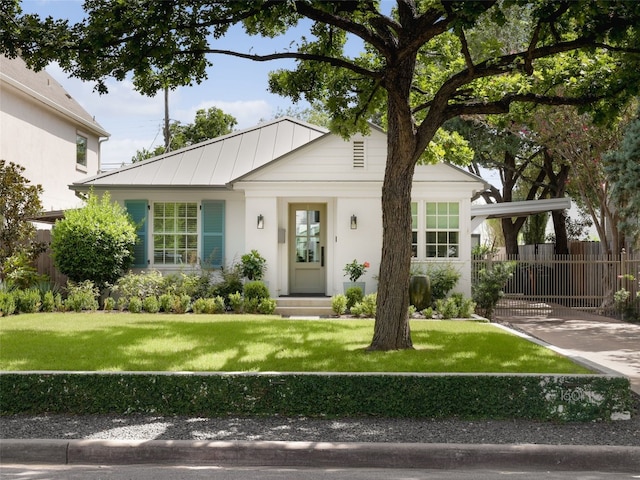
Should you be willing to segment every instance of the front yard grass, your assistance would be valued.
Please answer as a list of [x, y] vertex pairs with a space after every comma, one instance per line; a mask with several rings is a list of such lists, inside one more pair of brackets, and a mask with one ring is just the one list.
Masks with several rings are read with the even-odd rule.
[[48, 370], [73, 371], [187, 371], [264, 372], [379, 372], [540, 373], [582, 374], [592, 372], [550, 350], [527, 341], [489, 324], [458, 321], [411, 321], [414, 351], [366, 352], [373, 330], [373, 319], [347, 320], [342, 319], [296, 320], [273, 317], [242, 315], [180, 315], [109, 313], [39, 313], [0, 317], [0, 371]]

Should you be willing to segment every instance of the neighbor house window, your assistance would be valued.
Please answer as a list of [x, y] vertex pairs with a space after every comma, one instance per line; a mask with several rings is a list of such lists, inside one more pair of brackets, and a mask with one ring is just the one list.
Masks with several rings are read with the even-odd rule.
[[418, 202], [412, 202], [411, 205], [412, 227], [412, 242], [411, 249], [413, 258], [418, 258], [418, 247], [419, 243], [418, 240], [419, 230], [418, 221], [419, 217], [418, 210]]
[[198, 207], [196, 202], [168, 202], [164, 203], [156, 202], [153, 207], [153, 247], [154, 263], [167, 265], [184, 264], [197, 261], [198, 257]]
[[426, 258], [455, 258], [459, 256], [459, 204], [454, 202], [425, 202], [425, 244], [426, 248], [425, 253]]
[[86, 167], [87, 165], [87, 139], [84, 135], [77, 134], [76, 143], [76, 160], [77, 164]]

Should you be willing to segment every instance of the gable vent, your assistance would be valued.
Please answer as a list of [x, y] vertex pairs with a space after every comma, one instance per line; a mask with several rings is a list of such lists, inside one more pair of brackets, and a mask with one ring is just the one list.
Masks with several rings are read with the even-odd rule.
[[353, 141], [353, 168], [365, 168], [365, 152], [364, 141]]

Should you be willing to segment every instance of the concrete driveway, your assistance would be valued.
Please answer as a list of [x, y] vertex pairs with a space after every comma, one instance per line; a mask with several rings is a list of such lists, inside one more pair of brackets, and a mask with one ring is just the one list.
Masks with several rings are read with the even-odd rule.
[[553, 310], [539, 316], [527, 316], [497, 317], [497, 321], [509, 324], [535, 337], [560, 349], [565, 355], [581, 357], [620, 373], [630, 378], [632, 391], [640, 395], [640, 324], [632, 324], [567, 308], [554, 306]]

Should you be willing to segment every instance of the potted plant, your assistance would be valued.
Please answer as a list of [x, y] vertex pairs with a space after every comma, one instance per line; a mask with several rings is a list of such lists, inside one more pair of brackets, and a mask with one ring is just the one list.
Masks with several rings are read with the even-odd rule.
[[241, 260], [240, 269], [242, 276], [252, 281], [262, 281], [266, 270], [266, 259], [260, 255], [260, 253], [256, 250], [250, 250], [252, 252], [242, 255]]
[[369, 262], [360, 263], [355, 259], [351, 262], [346, 264], [344, 268], [345, 275], [350, 279], [350, 282], [345, 282], [343, 284], [345, 292], [350, 288], [355, 286], [361, 289], [363, 294], [365, 293], [366, 282], [358, 282], [359, 278], [363, 276], [366, 271], [370, 266]]

